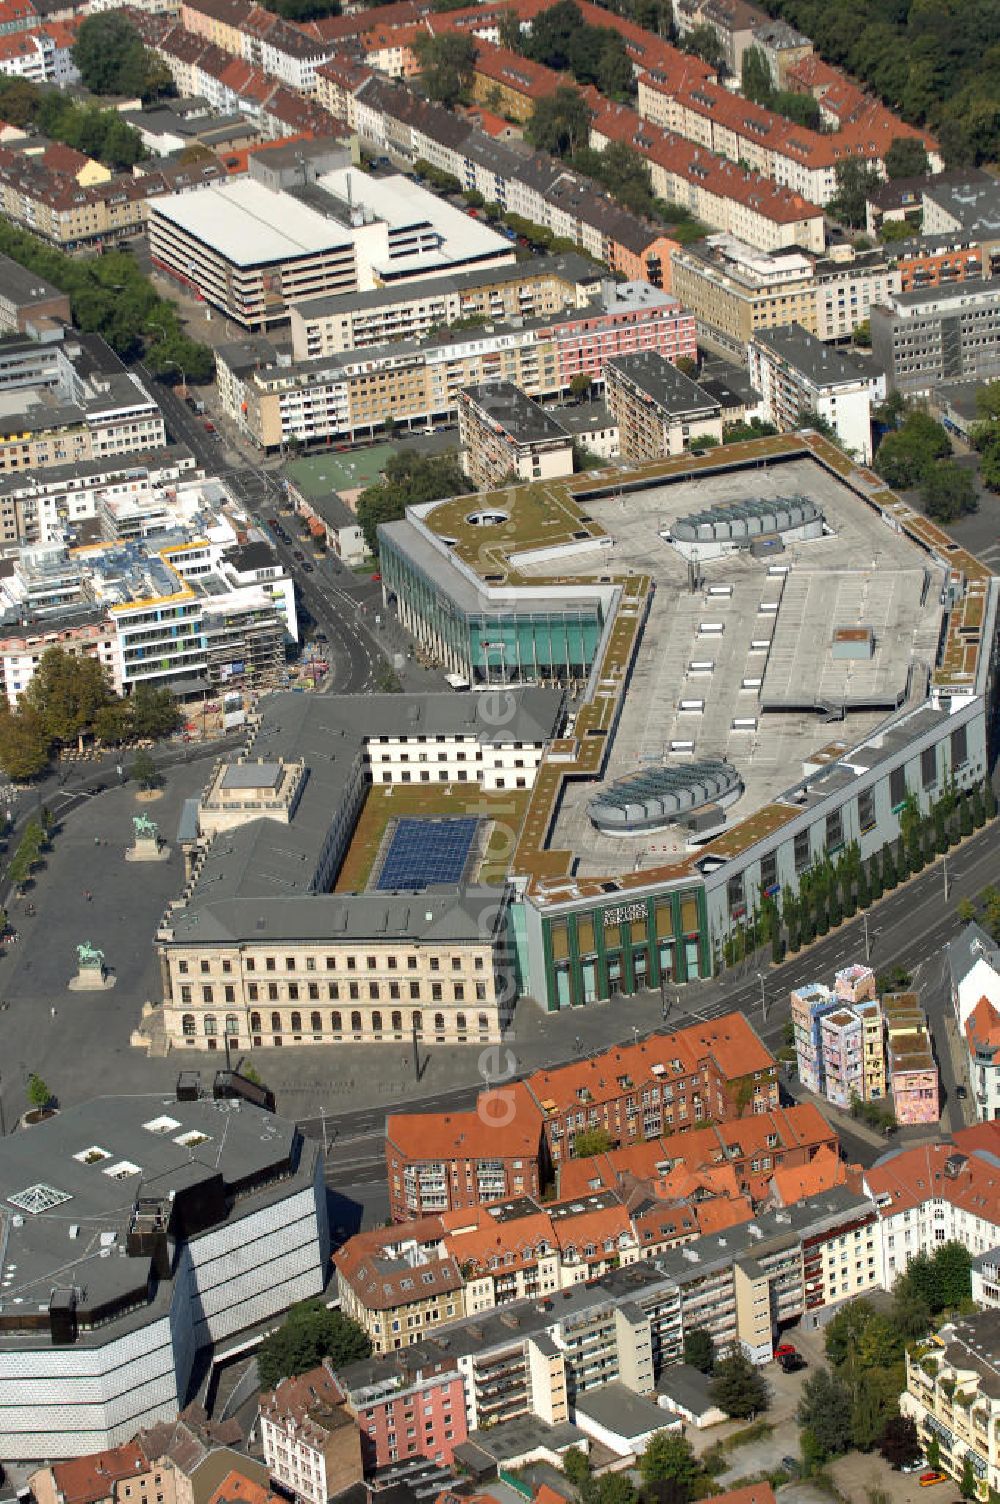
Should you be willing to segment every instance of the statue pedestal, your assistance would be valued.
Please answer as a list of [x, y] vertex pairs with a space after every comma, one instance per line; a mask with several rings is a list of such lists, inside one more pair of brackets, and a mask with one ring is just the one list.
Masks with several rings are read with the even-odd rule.
[[85, 966], [81, 965], [76, 976], [70, 979], [67, 990], [78, 992], [106, 991], [114, 988], [117, 978], [104, 966]]
[[132, 847], [128, 848], [125, 853], [125, 860], [132, 863], [155, 862], [164, 862], [170, 859], [171, 848], [161, 841], [158, 836], [137, 836]]

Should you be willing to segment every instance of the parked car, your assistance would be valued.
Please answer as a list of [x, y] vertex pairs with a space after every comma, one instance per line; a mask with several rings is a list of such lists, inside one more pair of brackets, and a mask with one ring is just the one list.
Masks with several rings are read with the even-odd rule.
[[934, 1470], [930, 1470], [921, 1474], [918, 1485], [922, 1488], [932, 1486], [948, 1480], [946, 1474], [942, 1472]]
[[205, 431], [209, 433], [215, 433], [216, 429], [214, 423], [211, 419], [206, 419], [204, 422]]
[[799, 1459], [790, 1455], [786, 1455], [781, 1458], [781, 1464], [782, 1468], [791, 1474], [797, 1475], [801, 1469], [801, 1464]]
[[956, 1087], [956, 1094], [959, 1100], [966, 1100], [968, 1095], [966, 1086], [959, 1084]]
[[293, 556], [296, 561], [302, 562], [305, 558], [303, 551], [299, 549], [293, 549]]
[[380, 572], [375, 571], [371, 575], [371, 582], [381, 582], [382, 577]]
[[310, 573], [314, 572], [315, 566], [307, 561], [302, 564], [303, 572]]
[[913, 1463], [900, 1465], [899, 1471], [907, 1475], [923, 1471], [927, 1466], [925, 1457], [920, 1456]]
[[774, 1350], [774, 1357], [780, 1360], [782, 1357], [795, 1355], [797, 1350], [793, 1344], [785, 1342], [777, 1344]]
[[778, 1359], [779, 1365], [784, 1373], [791, 1373], [799, 1371], [807, 1366], [806, 1361], [800, 1353], [796, 1352], [781, 1354]]

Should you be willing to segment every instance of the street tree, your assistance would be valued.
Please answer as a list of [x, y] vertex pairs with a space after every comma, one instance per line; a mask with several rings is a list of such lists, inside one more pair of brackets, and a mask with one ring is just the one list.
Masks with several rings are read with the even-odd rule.
[[33, 1109], [42, 1110], [48, 1106], [52, 1098], [52, 1094], [46, 1083], [38, 1074], [33, 1072], [29, 1076], [27, 1088], [28, 1101]]
[[22, 696], [23, 708], [36, 716], [50, 742], [61, 744], [76, 742], [82, 752], [84, 739], [92, 730], [97, 712], [113, 698], [113, 692], [103, 667], [97, 659], [89, 656], [72, 654], [54, 645], [43, 653], [33, 676]]
[[0, 766], [13, 782], [23, 782], [33, 779], [45, 770], [49, 763], [51, 744], [37, 715], [20, 706], [14, 712], [4, 696], [0, 705]]
[[150, 790], [159, 782], [160, 776], [153, 758], [148, 751], [141, 749], [133, 757], [130, 767], [130, 776], [144, 790]]
[[951, 459], [939, 459], [928, 469], [923, 478], [920, 493], [922, 506], [927, 515], [935, 521], [950, 522], [962, 516], [977, 511], [979, 503], [973, 475], [969, 469], [961, 467]]
[[377, 530], [379, 523], [401, 520], [407, 506], [466, 493], [471, 489], [456, 454], [452, 453], [435, 456], [421, 456], [409, 450], [392, 454], [386, 464], [382, 479], [362, 492], [357, 502], [357, 514], [369, 552], [377, 553]]
[[888, 1417], [879, 1442], [879, 1451], [890, 1466], [897, 1470], [915, 1463], [921, 1454], [920, 1442], [915, 1421], [909, 1416], [897, 1414]]

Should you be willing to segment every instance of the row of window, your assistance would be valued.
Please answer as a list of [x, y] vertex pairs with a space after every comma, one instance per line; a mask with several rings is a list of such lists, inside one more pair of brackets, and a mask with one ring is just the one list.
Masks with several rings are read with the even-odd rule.
[[[344, 1016], [338, 1009], [330, 1013], [328, 1030], [319, 1009], [308, 1014], [308, 1031], [320, 1038], [326, 1031], [338, 1037], [344, 1034]], [[366, 1025], [360, 1010], [353, 1010], [349, 1016], [349, 1032], [359, 1036], [365, 1031], [380, 1036], [384, 1031], [383, 1014], [378, 1009], [372, 1012]], [[303, 1013], [293, 1010], [288, 1016], [287, 1031], [283, 1024], [283, 1015], [277, 1011], [270, 1012], [270, 1032], [276, 1036], [288, 1031], [295, 1036], [303, 1034]], [[182, 1016], [182, 1035], [187, 1038], [195, 1038], [197, 1031], [196, 1015], [188, 1013]], [[202, 1020], [204, 1036], [211, 1038], [219, 1034], [219, 1021], [215, 1015], [205, 1015]], [[240, 1017], [235, 1014], [226, 1014], [224, 1021], [224, 1033], [232, 1037], [240, 1034]], [[392, 1010], [389, 1021], [389, 1031], [401, 1037], [404, 1026], [402, 1010]], [[252, 1010], [249, 1016], [250, 1032], [255, 1035], [263, 1034], [262, 1013]], [[423, 1014], [415, 1010], [410, 1016], [408, 1027], [415, 1034], [421, 1034], [423, 1029]], [[454, 1017], [455, 1028], [460, 1036], [469, 1032], [468, 1016], [460, 1011]], [[481, 1034], [489, 1033], [490, 1019], [488, 1013], [480, 1012], [476, 1018], [477, 1029]], [[433, 1017], [433, 1032], [443, 1034], [446, 1030], [446, 1016], [438, 1011]]]
[[[393, 971], [399, 969], [399, 956], [392, 954], [382, 957], [370, 954], [365, 957], [365, 969], [372, 971], [383, 969]], [[308, 956], [301, 960], [293, 956], [285, 956], [284, 971], [291, 972], [302, 969], [314, 973], [318, 969], [318, 957]], [[451, 972], [462, 971], [466, 957], [452, 954], [449, 959]], [[443, 956], [431, 955], [425, 957], [431, 972], [441, 971]], [[214, 970], [212, 958], [200, 958], [198, 965], [200, 974], [208, 975]], [[348, 972], [359, 970], [359, 957], [347, 954], [343, 964]], [[278, 968], [278, 959], [270, 955], [264, 959], [264, 971], [275, 972]], [[192, 963], [187, 959], [183, 958], [178, 961], [178, 974], [189, 975]], [[224, 956], [221, 961], [221, 972], [227, 976], [233, 973], [233, 961]], [[412, 971], [418, 969], [418, 956], [411, 954], [406, 956], [406, 969]], [[257, 968], [256, 957], [247, 956], [244, 963], [245, 971], [253, 973]], [[325, 971], [338, 970], [336, 957], [325, 956]], [[484, 971], [485, 963], [483, 955], [475, 955], [474, 970]]]
[[[255, 982], [246, 985], [248, 1002], [320, 1001], [320, 985], [316, 982], [305, 984], [289, 983], [284, 986], [284, 997], [278, 983], [266, 983], [266, 996], [262, 996], [262, 985]], [[382, 984], [373, 981], [367, 984], [367, 1001], [380, 1002], [387, 996], [390, 1001], [402, 1000], [404, 984], [407, 1000], [415, 1002], [423, 1000], [422, 984], [418, 981]], [[447, 1000], [457, 1003], [466, 1001], [467, 984], [455, 981], [451, 986], [451, 997]], [[201, 1004], [212, 1006], [217, 1000], [214, 984], [201, 985]], [[444, 983], [434, 982], [430, 984], [430, 1002], [444, 1002]], [[346, 985], [346, 999], [352, 1001], [360, 1001], [362, 984], [352, 981]], [[223, 984], [221, 1002], [231, 1005], [237, 1001], [234, 984]], [[181, 984], [180, 999], [182, 1006], [195, 1002], [192, 984]], [[333, 982], [326, 986], [327, 1001], [341, 1001], [341, 983]], [[478, 981], [475, 985], [475, 1001], [487, 1002], [487, 985]]]

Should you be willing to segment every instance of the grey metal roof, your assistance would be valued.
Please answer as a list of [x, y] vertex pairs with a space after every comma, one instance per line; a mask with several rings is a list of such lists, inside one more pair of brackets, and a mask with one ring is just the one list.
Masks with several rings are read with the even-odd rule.
[[562, 691], [528, 688], [512, 690], [499, 725], [492, 695], [443, 693], [354, 696], [315, 696], [281, 692], [261, 703], [261, 718], [242, 756], [231, 759], [226, 781], [257, 780], [278, 762], [305, 763], [307, 775], [288, 822], [262, 817], [218, 834], [209, 846], [187, 898], [168, 912], [161, 931], [166, 943], [197, 944], [360, 938], [469, 941], [492, 933], [500, 919], [498, 889], [472, 887], [456, 892], [338, 894], [320, 890], [324, 845], [364, 767], [364, 741], [381, 736], [465, 735], [481, 742], [545, 742], [553, 735], [562, 703]]
[[701, 1414], [713, 1406], [709, 1393], [711, 1378], [688, 1363], [665, 1365], [657, 1381], [656, 1390], [694, 1415]]
[[682, 764], [649, 767], [623, 777], [603, 787], [588, 803], [588, 816], [598, 828], [621, 834], [655, 828], [677, 819], [704, 805], [718, 801], [742, 787], [740, 776], [733, 767], [721, 759], [706, 759]]
[[[403, 303], [414, 303], [424, 298], [458, 293], [483, 286], [521, 280], [525, 277], [526, 270], [523, 264], [507, 266], [416, 280], [408, 283], [405, 289], [385, 288], [351, 294], [322, 296], [296, 301], [294, 307], [303, 319], [320, 318], [330, 314], [355, 313]], [[561, 255], [536, 259], [528, 270], [533, 276], [557, 275], [572, 283], [587, 285], [600, 282], [603, 270], [581, 256], [568, 252]]]
[[684, 414], [721, 414], [720, 405], [658, 352], [649, 350], [607, 360], [605, 369], [616, 371], [643, 392], [648, 394], [662, 409], [672, 416]]
[[859, 364], [838, 350], [818, 339], [797, 322], [785, 327], [756, 330], [752, 341], [766, 348], [793, 367], [815, 386], [820, 387], [847, 384], [855, 385], [867, 376]]
[[[245, 1193], [225, 1213], [231, 1219], [251, 1215], [270, 1199], [281, 1199], [312, 1179], [313, 1151], [301, 1154], [296, 1125], [242, 1102], [205, 1100], [178, 1102], [169, 1094], [98, 1098], [68, 1109], [28, 1131], [0, 1139], [0, 1218], [4, 1232], [0, 1262], [3, 1310], [9, 1314], [47, 1311], [51, 1292], [76, 1287], [81, 1309], [100, 1307], [138, 1288], [143, 1292], [139, 1309], [92, 1331], [81, 1329], [78, 1341], [100, 1344], [120, 1336], [124, 1325], [143, 1325], [169, 1304], [170, 1278], [164, 1278], [146, 1305], [150, 1255], [125, 1257], [125, 1237], [137, 1199], [165, 1201], [221, 1176], [225, 1186], [244, 1186], [274, 1170], [274, 1185]], [[48, 1324], [42, 1332], [4, 1332], [4, 1346], [49, 1346]], [[35, 1212], [20, 1209], [30, 1205], [43, 1208]], [[25, 1192], [54, 1192], [26, 1197]]]
[[671, 535], [678, 540], [694, 542], [701, 540], [710, 541], [747, 542], [750, 538], [787, 530], [823, 517], [815, 503], [800, 495], [777, 500], [748, 498], [735, 502], [719, 503], [703, 510], [678, 519], [671, 527]]
[[655, 1404], [630, 1390], [622, 1383], [615, 1381], [576, 1394], [575, 1402], [576, 1411], [612, 1432], [627, 1439], [637, 1439], [670, 1423], [670, 1415]]

